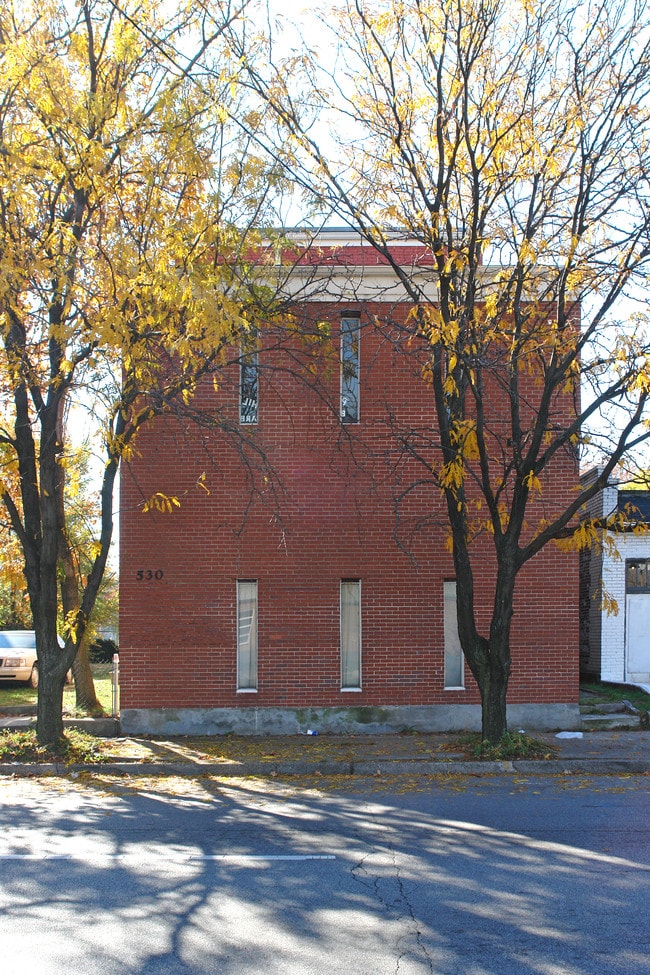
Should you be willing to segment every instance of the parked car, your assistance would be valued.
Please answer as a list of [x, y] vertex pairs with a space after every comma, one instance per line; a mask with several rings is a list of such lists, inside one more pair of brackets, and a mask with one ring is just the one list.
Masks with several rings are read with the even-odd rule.
[[[37, 661], [35, 631], [31, 630], [20, 631], [16, 630], [0, 631], [0, 680], [13, 680], [27, 682], [33, 688], [38, 687], [38, 665]], [[59, 636], [59, 643], [63, 647], [63, 642]]]
[[35, 635], [34, 631], [0, 631], [0, 680], [13, 680], [27, 682], [33, 687], [38, 686], [38, 669], [36, 651]]

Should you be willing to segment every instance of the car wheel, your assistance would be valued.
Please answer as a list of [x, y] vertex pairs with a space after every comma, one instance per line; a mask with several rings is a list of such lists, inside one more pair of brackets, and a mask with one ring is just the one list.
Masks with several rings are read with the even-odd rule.
[[34, 664], [30, 675], [29, 682], [30, 687], [34, 688], [38, 688], [39, 679], [39, 675], [38, 668], [37, 664]]

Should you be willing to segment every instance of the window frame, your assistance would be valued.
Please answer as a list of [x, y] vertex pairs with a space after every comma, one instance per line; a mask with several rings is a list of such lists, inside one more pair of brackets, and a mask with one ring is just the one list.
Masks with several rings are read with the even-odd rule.
[[[625, 560], [625, 590], [626, 594], [639, 594], [650, 593], [650, 558], [638, 557]], [[644, 582], [640, 583], [638, 570], [640, 566], [644, 566]], [[635, 574], [634, 582], [631, 583], [630, 578], [633, 569]]]
[[[360, 349], [361, 327], [360, 314], [353, 312], [341, 313], [340, 326], [340, 417], [342, 424], [360, 423]], [[356, 408], [354, 416], [349, 416], [347, 402], [348, 396], [354, 403]], [[352, 371], [346, 375], [346, 367], [353, 363]], [[350, 348], [353, 354], [347, 353]]]
[[[362, 688], [362, 602], [361, 579], [347, 579], [340, 579], [340, 607], [339, 614], [340, 636], [340, 688], [342, 692], [360, 692]], [[344, 595], [344, 589], [355, 586], [356, 598], [352, 604], [346, 601]], [[354, 610], [354, 619], [349, 618], [345, 615], [350, 609]], [[358, 679], [353, 683], [349, 678], [350, 670]], [[353, 646], [350, 640], [351, 634], [356, 634]], [[357, 659], [349, 661], [350, 655]]]
[[[242, 579], [236, 582], [236, 657], [237, 671], [236, 675], [237, 693], [257, 693], [258, 687], [258, 662], [259, 658], [258, 615], [259, 601], [258, 580]], [[248, 624], [248, 630], [244, 638], [243, 630], [245, 623], [243, 616], [243, 612], [246, 607], [245, 599], [253, 603], [251, 618]], [[241, 666], [244, 662], [244, 644], [248, 644], [247, 654], [251, 657], [246, 667]], [[244, 587], [254, 587], [246, 598]], [[244, 683], [243, 674], [244, 670], [249, 673]], [[255, 635], [251, 645], [251, 631]]]
[[[259, 418], [259, 361], [257, 345], [257, 334], [256, 330], [251, 334], [247, 348], [243, 344], [240, 351], [239, 374], [239, 422], [243, 425], [257, 425]], [[247, 388], [253, 390], [254, 396], [244, 396]]]
[[[444, 580], [443, 585], [443, 682], [444, 690], [465, 690], [465, 661], [458, 633], [457, 614], [456, 580]], [[452, 682], [452, 678], [460, 675], [460, 684], [456, 681]]]

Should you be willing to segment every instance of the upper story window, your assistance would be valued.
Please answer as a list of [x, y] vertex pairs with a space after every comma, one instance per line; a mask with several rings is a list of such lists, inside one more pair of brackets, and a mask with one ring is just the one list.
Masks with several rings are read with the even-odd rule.
[[259, 383], [258, 356], [256, 345], [256, 334], [253, 334], [247, 347], [242, 347], [240, 366], [240, 381], [239, 414], [240, 424], [256, 424], [258, 419]]
[[358, 315], [350, 314], [341, 318], [341, 419], [343, 423], [354, 423], [359, 422], [359, 365], [360, 343], [360, 320]]
[[645, 490], [621, 490], [618, 491], [617, 507], [619, 512], [626, 512], [631, 522], [640, 521], [638, 522], [650, 523], [650, 492]]

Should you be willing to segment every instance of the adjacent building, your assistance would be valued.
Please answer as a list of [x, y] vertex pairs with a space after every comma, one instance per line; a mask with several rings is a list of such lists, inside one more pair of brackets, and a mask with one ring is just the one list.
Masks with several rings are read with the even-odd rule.
[[610, 534], [603, 544], [581, 552], [580, 604], [581, 610], [580, 664], [583, 676], [612, 683], [638, 684], [650, 689], [650, 535], [645, 527], [650, 523], [650, 490], [639, 483], [614, 480], [592, 499], [589, 513], [591, 517], [605, 520], [617, 512], [624, 515], [622, 530]]

